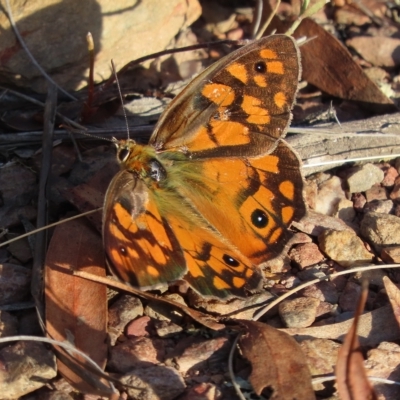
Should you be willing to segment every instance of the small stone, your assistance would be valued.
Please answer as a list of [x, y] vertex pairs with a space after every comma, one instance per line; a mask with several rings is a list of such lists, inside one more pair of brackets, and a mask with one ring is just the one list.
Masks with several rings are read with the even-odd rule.
[[308, 327], [315, 321], [317, 309], [320, 302], [319, 300], [309, 297], [301, 297], [296, 299], [286, 300], [280, 303], [278, 308], [280, 317], [288, 328], [303, 328]]
[[368, 264], [372, 261], [373, 255], [367, 251], [363, 242], [356, 234], [348, 231], [333, 231], [327, 230], [321, 234], [318, 238], [321, 250], [333, 260], [345, 267]]
[[226, 301], [222, 301], [214, 299], [206, 299], [192, 290], [188, 295], [189, 302], [192, 307], [199, 309], [203, 309], [208, 313], [219, 315], [231, 314], [229, 318], [240, 319], [251, 319], [256, 312], [254, 308], [255, 305], [269, 301], [275, 297], [272, 294], [266, 291], [261, 293], [252, 295], [247, 298], [236, 298]]
[[205, 383], [205, 382], [196, 385], [186, 390], [184, 394], [178, 400], [222, 400], [222, 395], [221, 391], [217, 387], [217, 386], [211, 383]]
[[307, 180], [306, 181], [304, 188], [304, 195], [305, 201], [309, 208], [315, 210], [318, 190], [317, 184], [315, 181]]
[[345, 199], [341, 199], [337, 205], [337, 211], [334, 215], [339, 218], [345, 222], [349, 222], [351, 223], [355, 219], [356, 213], [355, 208], [354, 210], [353, 202], [349, 200], [344, 198]]
[[351, 232], [355, 231], [350, 226], [343, 221], [337, 218], [309, 211], [306, 216], [301, 219], [301, 221], [292, 223], [292, 226], [300, 230], [305, 233], [309, 234], [314, 237], [318, 236], [327, 229], [339, 231], [346, 230]]
[[361, 286], [353, 282], [349, 281], [348, 281], [345, 288], [340, 297], [339, 301], [339, 305], [344, 312], [349, 311], [355, 311], [361, 292]]
[[352, 197], [353, 205], [355, 210], [358, 211], [363, 211], [364, 206], [366, 203], [366, 199], [364, 195], [360, 193], [354, 193]]
[[[157, 301], [151, 301], [146, 307], [144, 313], [151, 318], [157, 320], [171, 321], [178, 324], [183, 320], [184, 314], [174, 307], [166, 303], [161, 302]], [[175, 302], [186, 306], [185, 301], [182, 296], [176, 293], [166, 294], [164, 297]]]
[[315, 211], [323, 214], [332, 216], [335, 212], [338, 204], [340, 200], [345, 198], [345, 193], [342, 187], [342, 182], [340, 178], [336, 176], [334, 176], [319, 185], [317, 199], [316, 197]]
[[0, 264], [0, 305], [11, 304], [23, 300], [29, 295], [31, 279], [31, 271], [27, 268], [23, 267], [19, 265], [11, 264]]
[[119, 336], [123, 333], [125, 327], [129, 322], [133, 320], [139, 316], [143, 315], [143, 306], [141, 302], [138, 298], [128, 295], [123, 295], [111, 305], [108, 312], [108, 330], [110, 337], [111, 344], [114, 345]]
[[147, 316], [143, 316], [136, 319], [136, 320], [132, 321], [127, 325], [126, 330], [126, 336], [129, 337], [134, 336], [136, 337], [149, 336], [149, 330], [152, 322], [151, 318]]
[[298, 264], [301, 269], [305, 269], [304, 268], [320, 262], [324, 259], [324, 255], [320, 252], [318, 246], [313, 243], [305, 243], [307, 244], [302, 244], [295, 247], [290, 251], [289, 256], [292, 260]]
[[[372, 376], [384, 379], [390, 379], [396, 381], [400, 381], [400, 372], [398, 367], [400, 363], [400, 347], [398, 344], [386, 342], [381, 342], [376, 349], [368, 350], [368, 357], [365, 363], [365, 367], [368, 376]], [[374, 385], [374, 389], [378, 397], [387, 400], [396, 400], [400, 398], [400, 387], [395, 385], [379, 384], [377, 381]]]
[[189, 371], [193, 372], [201, 370], [206, 367], [210, 368], [217, 365], [225, 360], [229, 353], [231, 345], [231, 343], [227, 337], [219, 337], [214, 339], [204, 340], [200, 340], [185, 348], [180, 356], [175, 357], [176, 364], [178, 365], [180, 373], [185, 374]]
[[117, 343], [117, 345], [112, 347], [110, 351], [110, 357], [108, 363], [108, 367], [114, 371], [125, 373], [135, 368], [142, 368], [154, 364], [154, 365], [164, 361], [165, 355], [164, 342], [160, 339], [152, 339], [145, 337], [132, 337], [121, 343]]
[[332, 282], [328, 281], [322, 281], [315, 284], [311, 285], [307, 287], [301, 291], [301, 296], [308, 297], [316, 298], [322, 302], [328, 302], [335, 305], [338, 301], [339, 297], [338, 291], [336, 287]]
[[155, 324], [156, 331], [158, 336], [162, 338], [166, 337], [166, 338], [175, 336], [179, 333], [183, 331], [183, 330], [182, 326], [166, 321], [156, 321]]
[[149, 367], [137, 368], [124, 375], [120, 379], [130, 397], [130, 398], [144, 400], [172, 400], [176, 398], [185, 391], [186, 386], [182, 377], [174, 368], [165, 366], [154, 365]]
[[391, 187], [394, 185], [395, 181], [395, 180], [399, 175], [398, 171], [394, 167], [390, 166], [385, 172], [385, 176], [382, 182], [380, 183], [385, 187]]
[[316, 314], [316, 318], [321, 318], [319, 317], [327, 318], [336, 316], [338, 313], [338, 306], [337, 304], [333, 304], [326, 302], [320, 302], [319, 306], [318, 306]]
[[374, 200], [385, 200], [389, 197], [387, 195], [386, 188], [381, 186], [379, 185], [381, 184], [376, 184], [369, 189], [365, 191], [365, 194], [367, 202], [370, 202]]
[[[52, 351], [46, 348], [43, 343], [26, 341], [10, 345], [0, 350], [0, 358], [1, 362], [0, 375], [1, 389], [0, 398], [5, 399], [17, 399], [42, 387], [51, 379], [57, 375], [55, 357]], [[7, 394], [7, 397], [1, 397], [2, 394]]]
[[305, 355], [306, 361], [312, 376], [320, 376], [334, 373], [334, 367], [336, 364], [339, 350], [341, 345], [331, 340], [323, 339], [314, 339], [308, 340], [309, 339], [301, 341], [300, 346]]
[[384, 172], [378, 167], [370, 163], [368, 163], [361, 167], [356, 167], [349, 177], [347, 178], [347, 182], [350, 192], [353, 193], [364, 192], [371, 188], [374, 184], [379, 183], [383, 180], [384, 176]]
[[400, 198], [400, 176], [395, 179], [395, 180], [393, 188], [389, 196], [391, 200], [399, 200]]
[[400, 218], [392, 215], [373, 212], [369, 212], [364, 215], [364, 217], [361, 223], [361, 235], [373, 246], [376, 251], [380, 252], [382, 248], [391, 245], [400, 245]]
[[385, 247], [381, 252], [381, 258], [387, 263], [400, 263], [400, 246], [388, 246], [390, 247]]
[[373, 200], [365, 204], [364, 209], [364, 213], [369, 212], [375, 212], [388, 214], [392, 211], [393, 207], [393, 201], [391, 200]]

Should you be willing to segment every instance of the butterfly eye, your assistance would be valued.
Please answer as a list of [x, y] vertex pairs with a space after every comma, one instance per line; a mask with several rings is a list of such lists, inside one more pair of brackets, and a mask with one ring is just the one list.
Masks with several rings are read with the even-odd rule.
[[254, 226], [261, 229], [266, 227], [268, 223], [268, 217], [265, 213], [265, 212], [259, 209], [257, 209], [253, 211], [251, 215], [251, 221]]
[[129, 149], [125, 148], [122, 148], [118, 153], [118, 158], [120, 162], [125, 162], [128, 157], [130, 153]]
[[256, 63], [255, 62], [254, 68], [255, 72], [260, 73], [265, 73], [266, 71], [266, 66], [265, 62], [261, 61], [260, 61]]
[[240, 264], [237, 260], [226, 254], [224, 254], [223, 257], [222, 256], [224, 262], [228, 265], [232, 267], [236, 267], [240, 265]]
[[167, 175], [166, 171], [160, 162], [156, 160], [152, 160], [149, 162], [150, 170], [150, 177], [156, 181], [158, 182], [165, 179]]

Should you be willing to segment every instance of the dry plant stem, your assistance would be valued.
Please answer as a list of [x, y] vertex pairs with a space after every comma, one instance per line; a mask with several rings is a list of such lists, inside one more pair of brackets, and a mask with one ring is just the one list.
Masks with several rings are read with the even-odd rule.
[[13, 242], [17, 241], [21, 239], [37, 233], [51, 228], [61, 224], [67, 221], [79, 218], [92, 214], [96, 212], [102, 211], [102, 206], [101, 208], [97, 208], [97, 209], [82, 213], [78, 215], [50, 224], [46, 226], [27, 233], [14, 238], [2, 243], [0, 243], [0, 248], [8, 245]]
[[263, 1], [265, 0], [257, 0], [256, 3], [253, 16], [253, 24], [251, 36], [253, 38], [255, 38], [260, 29], [261, 18], [264, 4]]
[[[400, 382], [395, 381], [393, 380], [376, 377], [372, 376], [368, 376], [368, 380], [372, 382], [381, 383], [385, 384], [398, 385], [400, 386]], [[333, 375], [328, 375], [330, 376], [321, 377], [312, 379], [312, 383], [313, 385], [330, 381], [335, 381], [337, 376]]]
[[89, 68], [88, 89], [88, 93], [87, 104], [89, 108], [91, 107], [93, 103], [94, 91], [94, 63], [95, 59], [94, 48], [94, 43], [93, 38], [91, 33], [89, 32], [86, 37], [88, 45], [89, 57]]
[[[55, 121], [57, 100], [57, 87], [49, 82], [47, 96], [44, 113], [44, 124], [42, 148], [43, 149], [39, 182], [39, 189], [37, 213], [37, 222], [36, 227], [40, 228], [45, 226], [47, 222], [47, 184], [51, 168], [51, 161], [54, 125]], [[34, 256], [32, 272], [31, 293], [34, 299], [39, 316], [44, 321], [43, 292], [43, 270], [45, 258], [46, 246], [46, 238], [45, 231], [40, 231], [36, 236]]]
[[116, 390], [112, 382], [110, 377], [106, 375], [103, 371], [92, 359], [68, 342], [62, 342], [48, 338], [32, 336], [24, 335], [15, 336], [0, 338], [0, 343], [7, 343], [15, 341], [19, 341], [23, 340], [30, 341], [46, 343], [63, 348], [70, 354], [76, 354], [83, 358], [91, 367], [94, 370], [101, 376], [107, 379], [108, 382], [113, 393], [116, 393]]
[[246, 400], [241, 391], [240, 387], [236, 381], [235, 374], [233, 370], [233, 359], [235, 351], [237, 347], [238, 342], [241, 336], [240, 332], [235, 338], [231, 347], [228, 360], [228, 369], [232, 384], [234, 388], [236, 393], [238, 396], [240, 400]]
[[253, 318], [255, 322], [276, 305], [293, 294], [307, 287], [317, 283], [321, 281], [328, 280], [334, 278], [338, 276], [350, 274], [356, 272], [362, 272], [366, 271], [387, 268], [396, 268], [400, 267], [400, 264], [386, 264], [382, 265], [375, 265], [363, 266], [350, 269], [331, 274], [324, 277], [318, 278], [300, 285], [286, 293], [282, 295], [260, 310]]
[[281, 2], [281, 0], [278, 0], [275, 7], [272, 11], [268, 18], [263, 24], [259, 30], [255, 38], [256, 39], [260, 39], [267, 28], [270, 24], [272, 20], [276, 14]]
[[298, 18], [292, 25], [288, 30], [286, 33], [288, 35], [292, 35], [293, 33], [300, 24], [304, 18], [310, 17], [324, 7], [329, 1], [330, 0], [321, 0], [317, 2], [310, 7], [308, 7], [309, 5], [309, 1], [307, 0], [308, 1], [304, 1], [300, 14]]
[[6, 4], [8, 17], [10, 21], [10, 23], [19, 42], [25, 51], [30, 60], [47, 80], [57, 87], [59, 91], [66, 95], [66, 96], [72, 100], [77, 100], [76, 98], [66, 91], [59, 86], [57, 84], [43, 69], [33, 56], [29, 50], [18, 30], [15, 22], [13, 16], [9, 0], [6, 0]]

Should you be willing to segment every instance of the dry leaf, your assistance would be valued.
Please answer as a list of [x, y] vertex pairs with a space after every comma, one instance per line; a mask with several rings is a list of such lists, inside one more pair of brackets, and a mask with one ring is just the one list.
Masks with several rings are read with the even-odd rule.
[[352, 325], [338, 354], [338, 358], [335, 371], [338, 391], [341, 400], [359, 400], [378, 399], [368, 379], [364, 365], [364, 360], [357, 335], [357, 327], [360, 316], [364, 309], [368, 292], [366, 285], [361, 294], [357, 307]]
[[[100, 275], [105, 275], [104, 260], [104, 254], [100, 237], [89, 225], [87, 221], [79, 219], [67, 222], [57, 227], [51, 240], [46, 260], [46, 326], [48, 334], [51, 338], [61, 341], [68, 341], [88, 355], [102, 368], [104, 368], [107, 355], [106, 333], [107, 321], [107, 307], [106, 286], [71, 275], [71, 270], [81, 270]], [[56, 352], [59, 358], [57, 363], [59, 372], [79, 391], [95, 393], [97, 388], [103, 388], [99, 391], [104, 394], [105, 385], [100, 382], [96, 375], [91, 374], [86, 371], [89, 367], [84, 360], [75, 355], [70, 356], [64, 351], [60, 349]]]
[[241, 350], [245, 358], [248, 359], [252, 366], [252, 372], [250, 376], [250, 381], [256, 393], [259, 396], [265, 387], [272, 391], [271, 400], [276, 399], [282, 399], [311, 400], [316, 398], [311, 383], [311, 375], [304, 356], [300, 347], [294, 339], [288, 335], [268, 325], [258, 322], [252, 321], [240, 320], [241, 325], [246, 327], [247, 332], [241, 336], [239, 344]]

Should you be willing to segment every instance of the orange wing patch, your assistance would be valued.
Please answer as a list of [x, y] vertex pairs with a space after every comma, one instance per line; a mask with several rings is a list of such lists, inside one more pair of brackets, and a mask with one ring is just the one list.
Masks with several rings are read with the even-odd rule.
[[250, 123], [255, 124], [261, 125], [265, 125], [270, 123], [270, 117], [268, 109], [261, 107], [262, 101], [257, 98], [252, 96], [244, 95], [242, 103], [242, 109], [249, 115], [246, 120]]
[[220, 106], [225, 107], [230, 106], [234, 102], [235, 98], [235, 93], [232, 87], [226, 85], [214, 83], [210, 83], [205, 85], [202, 91], [202, 95], [214, 103]]
[[270, 73], [282, 75], [286, 72], [285, 71], [283, 63], [279, 61], [270, 61], [272, 62], [267, 62], [267, 71]]
[[226, 69], [229, 73], [237, 79], [241, 81], [242, 83], [247, 84], [248, 80], [248, 74], [245, 65], [236, 62], [231, 65], [229, 65]]

